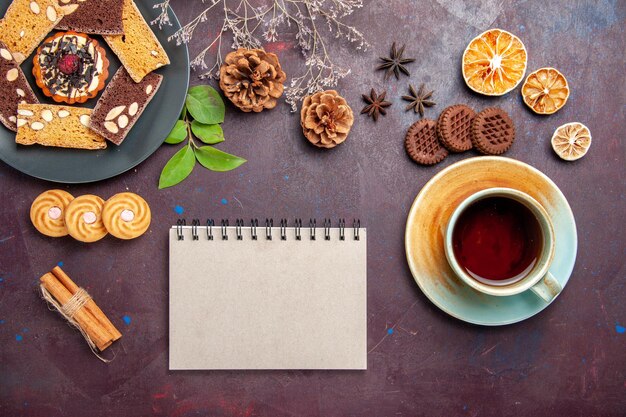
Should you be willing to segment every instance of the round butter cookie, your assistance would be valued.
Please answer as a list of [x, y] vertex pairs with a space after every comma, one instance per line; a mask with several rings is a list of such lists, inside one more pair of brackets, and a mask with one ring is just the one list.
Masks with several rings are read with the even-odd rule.
[[132, 239], [141, 236], [149, 227], [151, 220], [151, 213], [149, 205], [143, 198], [136, 194], [127, 192], [114, 195], [105, 202], [102, 214], [102, 218], [105, 226], [109, 233], [118, 238], [123, 239]]
[[94, 242], [99, 240], [108, 234], [102, 220], [102, 209], [105, 201], [96, 195], [84, 195], [74, 199], [67, 207], [65, 213], [65, 221], [69, 234], [77, 240], [84, 242]]
[[63, 190], [55, 189], [43, 192], [33, 201], [30, 211], [30, 218], [33, 225], [39, 232], [47, 236], [54, 237], [59, 237], [66, 236], [68, 233], [65, 222], [64, 217], [65, 212], [68, 205], [74, 198], [71, 194]]

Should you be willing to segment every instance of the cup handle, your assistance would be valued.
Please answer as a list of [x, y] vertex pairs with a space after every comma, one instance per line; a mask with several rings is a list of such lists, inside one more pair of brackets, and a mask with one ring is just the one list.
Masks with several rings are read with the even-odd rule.
[[545, 276], [536, 284], [531, 288], [531, 290], [549, 304], [562, 290], [562, 286], [550, 272], [547, 272]]

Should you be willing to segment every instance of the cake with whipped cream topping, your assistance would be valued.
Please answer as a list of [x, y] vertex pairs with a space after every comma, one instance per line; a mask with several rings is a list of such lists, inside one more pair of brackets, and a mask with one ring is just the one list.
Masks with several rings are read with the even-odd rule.
[[60, 32], [46, 39], [39, 48], [34, 58], [33, 74], [37, 84], [46, 96], [50, 97], [55, 101], [69, 104], [82, 103], [96, 96], [104, 87], [108, 74], [109, 63], [105, 51], [98, 42], [84, 34], [70, 31], [68, 32]]

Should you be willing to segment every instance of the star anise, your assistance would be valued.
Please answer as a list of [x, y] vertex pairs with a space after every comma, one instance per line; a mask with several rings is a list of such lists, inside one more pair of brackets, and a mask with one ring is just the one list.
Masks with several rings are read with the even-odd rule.
[[386, 91], [384, 91], [378, 95], [372, 87], [372, 89], [369, 96], [364, 94], [362, 96], [364, 100], [368, 104], [362, 109], [361, 114], [365, 114], [366, 113], [373, 118], [374, 121], [377, 121], [379, 114], [386, 115], [386, 111], [385, 108], [391, 106], [392, 103], [384, 100], [386, 95]]
[[406, 106], [405, 110], [409, 110], [412, 109], [422, 117], [424, 116], [424, 112], [426, 107], [431, 107], [437, 104], [434, 101], [430, 100], [434, 91], [425, 92], [425, 84], [422, 83], [419, 88], [417, 92], [413, 86], [409, 84], [410, 95], [402, 96], [402, 99], [412, 102]]
[[404, 65], [416, 61], [412, 58], [403, 58], [405, 48], [405, 44], [398, 50], [394, 41], [391, 48], [391, 52], [389, 57], [380, 57], [379, 59], [384, 63], [377, 67], [376, 70], [386, 70], [385, 79], [387, 79], [391, 76], [392, 72], [398, 80], [401, 72], [410, 77], [410, 73]]

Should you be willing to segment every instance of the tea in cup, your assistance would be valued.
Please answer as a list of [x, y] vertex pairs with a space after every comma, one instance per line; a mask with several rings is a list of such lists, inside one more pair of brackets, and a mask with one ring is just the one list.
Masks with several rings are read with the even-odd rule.
[[486, 294], [497, 296], [508, 296], [518, 294], [530, 289], [547, 302], [551, 302], [563, 288], [549, 271], [554, 256], [555, 240], [552, 222], [544, 208], [532, 197], [520, 191], [508, 188], [488, 188], [473, 194], [459, 204], [452, 214], [447, 226], [445, 240], [445, 253], [451, 267], [461, 280], [474, 289]]

